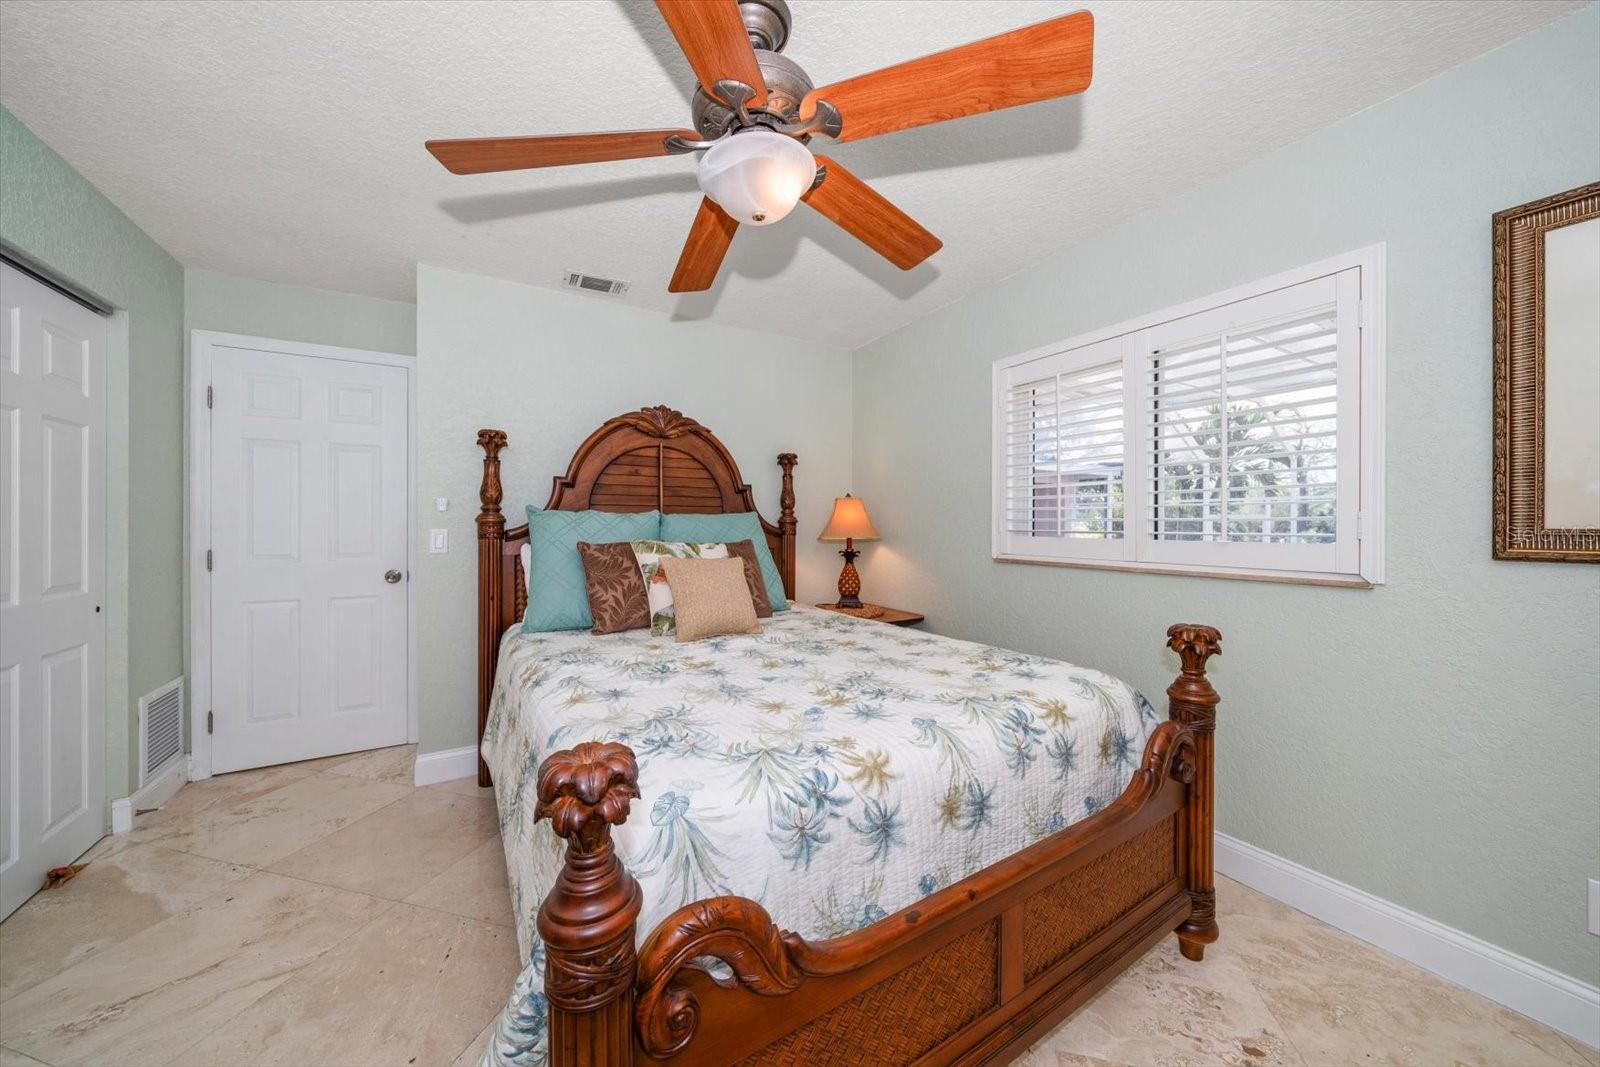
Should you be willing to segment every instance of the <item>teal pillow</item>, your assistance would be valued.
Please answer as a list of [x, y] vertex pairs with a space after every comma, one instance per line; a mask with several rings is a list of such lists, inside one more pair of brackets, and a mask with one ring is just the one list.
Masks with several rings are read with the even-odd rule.
[[662, 516], [659, 540], [673, 542], [734, 542], [749, 539], [754, 545], [773, 610], [777, 612], [789, 610], [780, 573], [771, 555], [759, 516], [754, 512], [715, 514], [666, 514]]
[[527, 578], [528, 601], [522, 630], [532, 632], [592, 628], [593, 624], [586, 593], [584, 572], [576, 546], [579, 541], [600, 544], [659, 538], [661, 513], [657, 511], [626, 513], [543, 510], [528, 507], [530, 562]]

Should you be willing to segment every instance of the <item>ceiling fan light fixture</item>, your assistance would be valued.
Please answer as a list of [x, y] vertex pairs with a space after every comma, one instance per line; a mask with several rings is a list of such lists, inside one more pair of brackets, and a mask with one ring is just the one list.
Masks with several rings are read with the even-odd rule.
[[764, 128], [744, 130], [716, 143], [703, 154], [698, 166], [698, 181], [703, 193], [741, 224], [767, 225], [785, 218], [815, 181], [816, 165], [810, 150], [794, 138]]

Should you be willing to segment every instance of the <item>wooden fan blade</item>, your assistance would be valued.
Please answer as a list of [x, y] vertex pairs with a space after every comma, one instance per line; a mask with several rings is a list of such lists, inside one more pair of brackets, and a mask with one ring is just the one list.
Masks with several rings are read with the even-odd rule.
[[1089, 12], [1078, 12], [811, 90], [802, 103], [801, 116], [809, 119], [818, 100], [825, 100], [839, 110], [843, 125], [838, 140], [849, 141], [1082, 92], [1091, 84], [1093, 60], [1093, 18]]
[[827, 169], [825, 179], [801, 197], [805, 202], [901, 269], [911, 270], [943, 246], [940, 240], [865, 183], [831, 159], [817, 155], [816, 162]]
[[428, 140], [425, 148], [454, 174], [470, 174], [546, 167], [668, 155], [666, 140], [675, 135], [691, 140], [699, 138], [693, 131], [678, 129], [650, 130], [587, 134], [523, 137]]
[[685, 55], [700, 85], [709, 95], [716, 96], [715, 86], [718, 81], [735, 80], [751, 86], [757, 94], [747, 103], [757, 105], [765, 102], [767, 90], [735, 0], [656, 0], [660, 13]]
[[708, 198], [703, 198], [667, 290], [672, 293], [702, 291], [711, 288], [739, 223]]

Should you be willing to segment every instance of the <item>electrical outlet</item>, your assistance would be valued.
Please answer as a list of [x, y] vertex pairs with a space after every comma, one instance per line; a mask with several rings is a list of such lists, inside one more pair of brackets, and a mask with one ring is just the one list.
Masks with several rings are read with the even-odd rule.
[[1588, 932], [1600, 937], [1600, 880], [1594, 879], [1588, 879]]
[[429, 552], [433, 554], [443, 554], [448, 552], [448, 528], [434, 528], [430, 529]]

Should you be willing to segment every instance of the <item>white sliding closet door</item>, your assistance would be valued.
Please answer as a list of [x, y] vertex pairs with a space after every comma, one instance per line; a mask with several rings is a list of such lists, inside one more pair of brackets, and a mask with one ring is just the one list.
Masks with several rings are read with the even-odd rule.
[[48, 868], [72, 862], [103, 835], [106, 827], [105, 762], [104, 568], [105, 564], [105, 373], [107, 322], [101, 316], [6, 264], [0, 264], [0, 919], [12, 912], [41, 887]]

